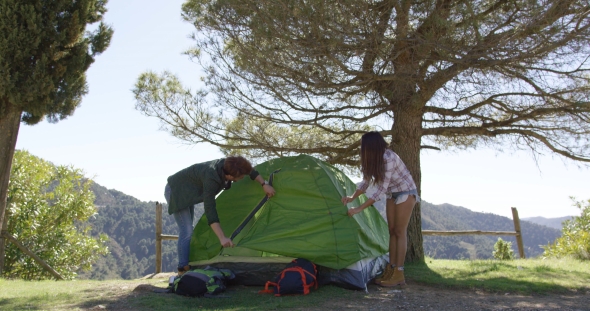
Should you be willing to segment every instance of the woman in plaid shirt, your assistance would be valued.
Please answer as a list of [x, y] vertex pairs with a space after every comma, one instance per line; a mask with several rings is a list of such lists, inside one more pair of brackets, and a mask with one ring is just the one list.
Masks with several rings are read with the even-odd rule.
[[360, 157], [363, 180], [359, 185], [353, 195], [342, 198], [343, 205], [351, 202], [366, 191], [370, 183], [376, 187], [376, 191], [370, 196], [366, 202], [359, 206], [348, 210], [348, 216], [354, 216], [380, 199], [381, 194], [385, 193], [387, 198], [386, 205], [386, 212], [390, 238], [389, 247], [389, 263], [381, 277], [375, 279], [376, 284], [389, 287], [400, 285], [405, 285], [404, 270], [404, 263], [407, 247], [407, 229], [414, 205], [420, 201], [415, 183], [409, 171], [397, 154], [387, 148], [387, 144], [379, 132], [368, 132], [362, 136]]

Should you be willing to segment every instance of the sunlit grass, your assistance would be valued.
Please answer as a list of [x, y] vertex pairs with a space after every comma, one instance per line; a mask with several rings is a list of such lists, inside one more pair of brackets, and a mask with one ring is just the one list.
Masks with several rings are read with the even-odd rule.
[[[137, 284], [137, 281], [118, 280], [100, 281], [79, 280], [69, 281], [34, 281], [8, 280], [0, 279], [0, 310], [78, 310], [110, 303], [121, 294], [131, 293], [134, 288]], [[150, 280], [143, 283], [150, 283], [161, 282], [161, 280]]]
[[408, 264], [407, 276], [420, 283], [446, 287], [454, 286], [468, 288], [479, 288], [492, 291], [506, 291], [526, 293], [565, 292], [588, 288], [588, 281], [590, 277], [590, 263], [571, 259], [545, 259], [507, 260], [503, 261], [497, 260], [435, 260], [427, 258], [426, 265], [418, 264]]
[[237, 286], [231, 287], [223, 294], [222, 298], [212, 299], [183, 297], [173, 294], [160, 294], [154, 293], [150, 290], [138, 290], [138, 285], [143, 284], [165, 288], [167, 284], [167, 279], [142, 280], [76, 281], [50, 281], [32, 282], [16, 280], [0, 280], [0, 310], [86, 310], [103, 306], [108, 309], [147, 310], [193, 310], [197, 309], [212, 310], [266, 310], [284, 308], [298, 308], [315, 307], [324, 303], [329, 299], [362, 299], [364, 292], [347, 290], [333, 286], [324, 286], [314, 291], [313, 295], [299, 296], [275, 297], [269, 294], [258, 294], [262, 287], [253, 287]]

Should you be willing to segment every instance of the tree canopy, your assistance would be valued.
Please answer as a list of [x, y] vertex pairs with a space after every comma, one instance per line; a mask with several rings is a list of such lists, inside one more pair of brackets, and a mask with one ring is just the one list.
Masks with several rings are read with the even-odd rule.
[[[181, 86], [173, 75], [148, 72], [140, 77], [135, 89], [138, 109], [147, 115], [161, 118], [164, 128], [186, 142], [209, 142], [228, 150], [247, 149], [268, 157], [286, 153], [314, 153], [333, 164], [358, 164], [359, 137], [368, 127], [379, 131], [391, 141], [390, 146], [407, 165], [420, 189], [420, 149], [425, 148], [443, 149], [472, 148], [487, 144], [530, 150], [535, 154], [553, 152], [572, 160], [590, 162], [590, 87], [588, 61], [590, 53], [590, 2], [578, 0], [461, 1], [431, 0], [334, 1], [240, 0], [187, 0], [182, 8], [182, 17], [197, 28], [192, 37], [197, 45], [186, 53], [205, 68], [205, 90], [195, 92]], [[411, 219], [408, 259], [422, 259], [419, 204]], [[174, 89], [165, 88], [171, 83], [176, 85]]]
[[[23, 112], [22, 120], [29, 124], [39, 123], [46, 115], [49, 121], [55, 122], [71, 115], [87, 91], [85, 72], [94, 61], [94, 57], [107, 49], [113, 33], [112, 29], [101, 21], [106, 10], [106, 0], [83, 0], [79, 1], [63, 0], [41, 1], [4, 0], [0, 5], [0, 69], [0, 112], [4, 114], [10, 105]], [[88, 24], [100, 23], [91, 31], [85, 30]]]
[[[103, 234], [96, 237], [91, 236], [91, 228], [86, 221], [97, 212], [93, 202], [95, 197], [90, 187], [92, 181], [85, 178], [80, 170], [65, 166], [56, 166], [25, 151], [17, 151], [14, 158], [8, 194], [8, 220], [6, 230], [44, 260], [65, 278], [74, 278], [79, 270], [89, 270], [98, 257], [107, 253], [106, 242], [108, 238]], [[6, 249], [5, 268], [2, 275], [3, 277], [33, 280], [53, 278], [50, 274], [14, 245], [9, 244]]]

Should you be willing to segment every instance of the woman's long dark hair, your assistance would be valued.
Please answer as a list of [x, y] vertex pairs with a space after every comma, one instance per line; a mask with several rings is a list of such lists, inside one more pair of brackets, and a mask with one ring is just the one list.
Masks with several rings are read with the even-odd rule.
[[383, 155], [387, 147], [387, 143], [379, 132], [372, 131], [364, 134], [361, 139], [360, 159], [361, 161], [361, 171], [363, 175], [363, 179], [367, 181], [371, 181], [375, 184], [379, 184], [383, 181], [385, 176]]

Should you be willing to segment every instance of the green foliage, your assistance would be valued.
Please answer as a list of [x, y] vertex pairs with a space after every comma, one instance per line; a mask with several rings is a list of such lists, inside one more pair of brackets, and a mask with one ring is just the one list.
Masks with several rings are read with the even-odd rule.
[[[52, 205], [49, 209], [40, 210], [34, 207], [43, 203], [43, 197], [35, 194], [43, 189], [51, 192], [57, 189], [66, 190], [65, 185], [59, 185], [48, 177], [42, 183], [39, 177], [31, 177], [30, 175], [43, 176], [57, 170], [48, 162], [38, 159], [23, 151], [17, 151], [15, 161], [11, 189], [23, 183], [30, 188], [19, 186], [18, 189], [22, 202], [25, 195], [30, 202], [25, 210], [19, 202], [20, 215], [13, 214], [9, 206], [9, 226], [13, 221], [25, 219], [29, 225], [43, 231], [45, 236], [47, 231], [54, 228], [44, 229], [43, 225], [51, 222], [49, 211], [66, 220], [75, 213], [80, 217], [89, 218], [85, 223], [82, 219], [75, 221], [75, 226], [79, 228], [99, 242], [96, 252], [87, 258], [87, 263], [92, 263], [92, 268], [88, 270], [89, 265], [72, 267], [78, 279], [135, 279], [155, 272], [155, 202], [144, 202], [113, 189], [107, 189], [98, 184], [84, 180], [78, 180], [79, 194], [72, 193], [69, 197], [59, 199], [61, 201], [67, 200], [74, 201], [83, 195], [87, 209], [84, 213], [80, 210], [64, 215], [65, 211], [56, 214], [56, 207]], [[163, 241], [162, 271], [175, 271], [177, 262], [176, 241]], [[163, 234], [178, 235], [178, 228], [172, 216], [167, 214], [165, 205], [163, 211]], [[35, 252], [41, 244], [21, 240], [25, 233], [15, 233], [9, 230], [24, 244]], [[71, 243], [51, 242], [62, 247], [71, 247], [69, 245], [93, 243], [80, 241]], [[22, 268], [18, 274], [38, 266], [27, 258], [26, 269]], [[15, 247], [8, 243], [10, 254], [18, 254], [19, 258], [26, 260]], [[55, 193], [44, 207], [53, 204], [63, 195]], [[195, 224], [203, 212], [202, 207], [195, 210]], [[36, 231], [27, 234], [39, 239], [45, 237]], [[27, 170], [25, 175], [23, 168], [25, 161], [29, 167], [34, 166], [34, 170]], [[26, 226], [19, 226], [21, 231], [25, 231]], [[53, 231], [51, 236], [58, 235], [58, 231]], [[48, 193], [43, 193], [47, 198], [52, 196]], [[58, 268], [54, 267], [64, 275]]]
[[[106, 9], [107, 0], [51, 0], [45, 1], [23, 0], [2, 0], [0, 4], [0, 99], [0, 117], [9, 105], [16, 105], [23, 114], [22, 121], [33, 125], [41, 120], [47, 115], [50, 121], [56, 121], [71, 115], [80, 102], [82, 97], [87, 91], [85, 72], [94, 61], [94, 57], [104, 51], [109, 45], [113, 32], [111, 28], [101, 22]], [[99, 23], [92, 31], [86, 31], [87, 25]]]
[[[8, 192], [8, 232], [33, 252], [45, 261], [66, 279], [72, 279], [80, 269], [89, 270], [100, 254], [107, 254], [107, 249], [104, 245], [107, 240], [106, 236], [102, 234], [95, 238], [90, 236], [91, 227], [87, 223], [88, 219], [97, 212], [93, 204], [94, 195], [90, 189], [92, 181], [85, 178], [80, 170], [65, 166], [56, 166], [25, 151], [16, 151], [12, 168]], [[37, 280], [51, 278], [52, 276], [27, 255], [22, 253], [14, 244], [8, 243], [6, 250], [4, 277]]]
[[558, 258], [570, 256], [582, 260], [590, 260], [590, 199], [585, 202], [583, 201], [577, 201], [572, 196], [573, 205], [581, 210], [581, 215], [569, 220], [563, 221], [562, 236], [554, 241], [554, 242], [543, 247], [545, 249], [544, 256], [549, 257], [556, 257]]
[[512, 249], [512, 243], [507, 241], [505, 241], [500, 238], [498, 238], [498, 239], [494, 246], [493, 256], [495, 259], [502, 260], [510, 260], [514, 259], [514, 252]]
[[376, 128], [359, 122], [344, 122], [346, 129], [352, 132], [346, 135], [333, 135], [341, 130], [340, 125], [300, 124], [282, 124], [269, 115], [262, 117], [246, 109], [234, 115], [222, 110], [217, 113], [206, 100], [207, 93], [203, 91], [193, 91], [184, 87], [176, 75], [166, 71], [159, 74], [152, 72], [146, 72], [140, 75], [133, 91], [136, 101], [136, 109], [145, 115], [160, 118], [161, 128], [179, 139], [191, 143], [210, 142], [219, 147], [224, 154], [239, 154], [251, 159], [265, 160], [269, 158], [288, 156], [304, 153], [317, 156], [330, 163], [348, 166], [358, 165], [358, 152], [352, 150], [358, 145], [362, 133]]
[[[302, 153], [314, 155], [329, 163], [337, 163], [347, 165], [345, 168], [359, 164], [359, 155], [344, 155], [336, 150], [329, 150], [329, 146], [342, 145], [352, 146], [360, 141], [362, 133], [373, 130], [375, 128], [359, 123], [350, 126], [355, 128], [358, 133], [343, 137], [336, 136], [331, 133], [340, 130], [333, 126], [326, 126], [322, 128], [318, 126], [306, 125], [289, 126], [275, 123], [266, 119], [253, 116], [241, 112], [238, 116], [228, 121], [220, 121], [225, 127], [227, 145], [220, 148], [225, 155], [238, 153], [250, 159], [264, 160], [270, 158], [292, 156]], [[253, 143], [267, 148], [249, 148]]]

